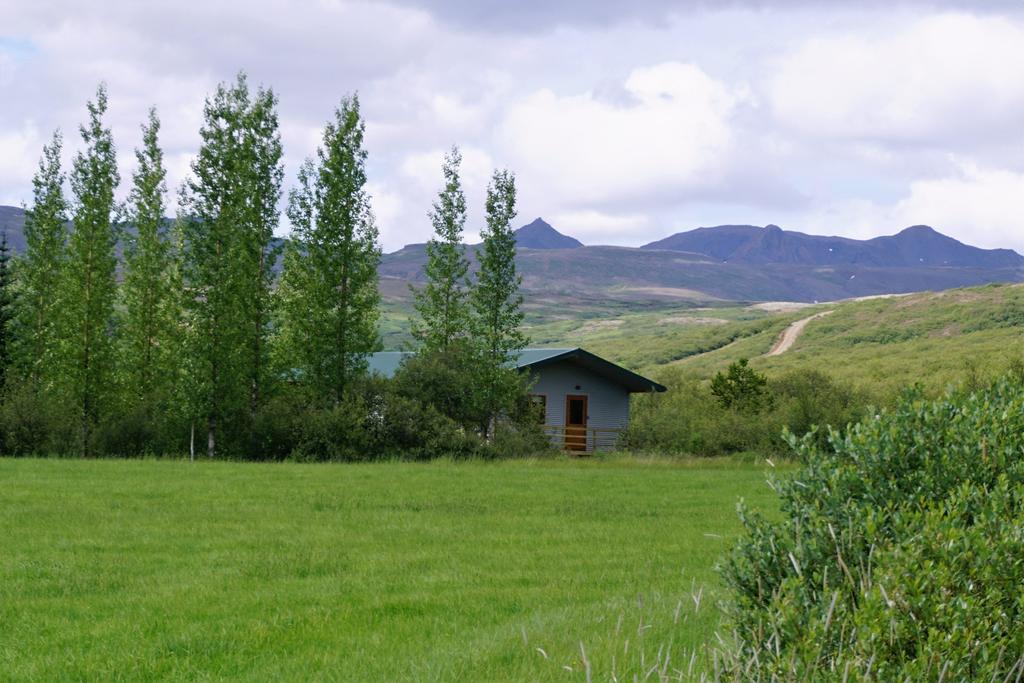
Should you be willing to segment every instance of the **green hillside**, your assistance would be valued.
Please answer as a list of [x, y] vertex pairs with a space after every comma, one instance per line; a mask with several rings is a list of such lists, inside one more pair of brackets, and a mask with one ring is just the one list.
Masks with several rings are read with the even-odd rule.
[[790, 350], [773, 358], [763, 356], [777, 338], [777, 333], [766, 332], [745, 337], [733, 345], [676, 363], [681, 370], [706, 377], [740, 357], [750, 357], [753, 366], [771, 376], [796, 368], [818, 370], [878, 393], [918, 383], [933, 393], [949, 384], [997, 374], [1021, 359], [1024, 352], [1024, 289], [1016, 285], [990, 286], [843, 303], [835, 306], [811, 308], [801, 314], [833, 309], [832, 313], [809, 324]]
[[[916, 382], [933, 391], [975, 376], [981, 379], [1000, 372], [1024, 356], [1024, 289], [1019, 285], [990, 285], [979, 287], [818, 305], [772, 313], [760, 307], [731, 307], [650, 311], [560, 324], [549, 323], [532, 330], [535, 341], [547, 344], [579, 345], [668, 381], [684, 375], [706, 379], [739, 358], [750, 358], [752, 367], [772, 377], [794, 369], [815, 369], [875, 393], [888, 393]], [[796, 321], [824, 311], [833, 312], [809, 323], [789, 351], [777, 356], [765, 357], [785, 328]]]

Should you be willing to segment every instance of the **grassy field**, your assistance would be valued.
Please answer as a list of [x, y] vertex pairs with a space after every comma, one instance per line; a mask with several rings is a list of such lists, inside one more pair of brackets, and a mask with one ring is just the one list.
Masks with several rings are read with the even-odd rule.
[[739, 530], [734, 504], [741, 497], [772, 515], [775, 499], [765, 482], [767, 466], [727, 460], [646, 460], [620, 456], [609, 459], [427, 464], [320, 465], [105, 461], [0, 460], [0, 671], [5, 680], [212, 679], [457, 680], [584, 680], [588, 666], [595, 679], [629, 678], [656, 665], [686, 672], [696, 651], [698, 667], [719, 625], [720, 586], [713, 568]]

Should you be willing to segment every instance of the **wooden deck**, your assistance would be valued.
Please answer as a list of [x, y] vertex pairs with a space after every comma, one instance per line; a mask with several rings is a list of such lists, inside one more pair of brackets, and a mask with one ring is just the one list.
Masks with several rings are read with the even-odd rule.
[[566, 451], [584, 453], [614, 450], [618, 444], [622, 429], [612, 428], [599, 428], [569, 427], [553, 425], [543, 425], [543, 431], [553, 445]]

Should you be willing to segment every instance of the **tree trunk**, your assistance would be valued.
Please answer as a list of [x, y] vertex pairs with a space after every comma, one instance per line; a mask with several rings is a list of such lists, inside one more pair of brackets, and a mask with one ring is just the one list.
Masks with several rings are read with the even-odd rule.
[[210, 415], [208, 419], [208, 442], [207, 446], [208, 456], [211, 459], [215, 457], [215, 440], [216, 420], [215, 416]]

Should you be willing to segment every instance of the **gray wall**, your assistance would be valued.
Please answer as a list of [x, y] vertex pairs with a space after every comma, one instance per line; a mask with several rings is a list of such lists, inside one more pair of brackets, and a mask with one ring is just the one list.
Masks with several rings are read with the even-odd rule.
[[[588, 397], [588, 429], [621, 429], [628, 425], [630, 395], [623, 387], [569, 361], [548, 364], [531, 371], [531, 376], [535, 381], [529, 393], [546, 395], [546, 415], [545, 424], [561, 427], [565, 425], [565, 411], [566, 395], [584, 395]], [[588, 451], [594, 447], [592, 440], [588, 444]], [[579, 384], [580, 390], [574, 389]]]

